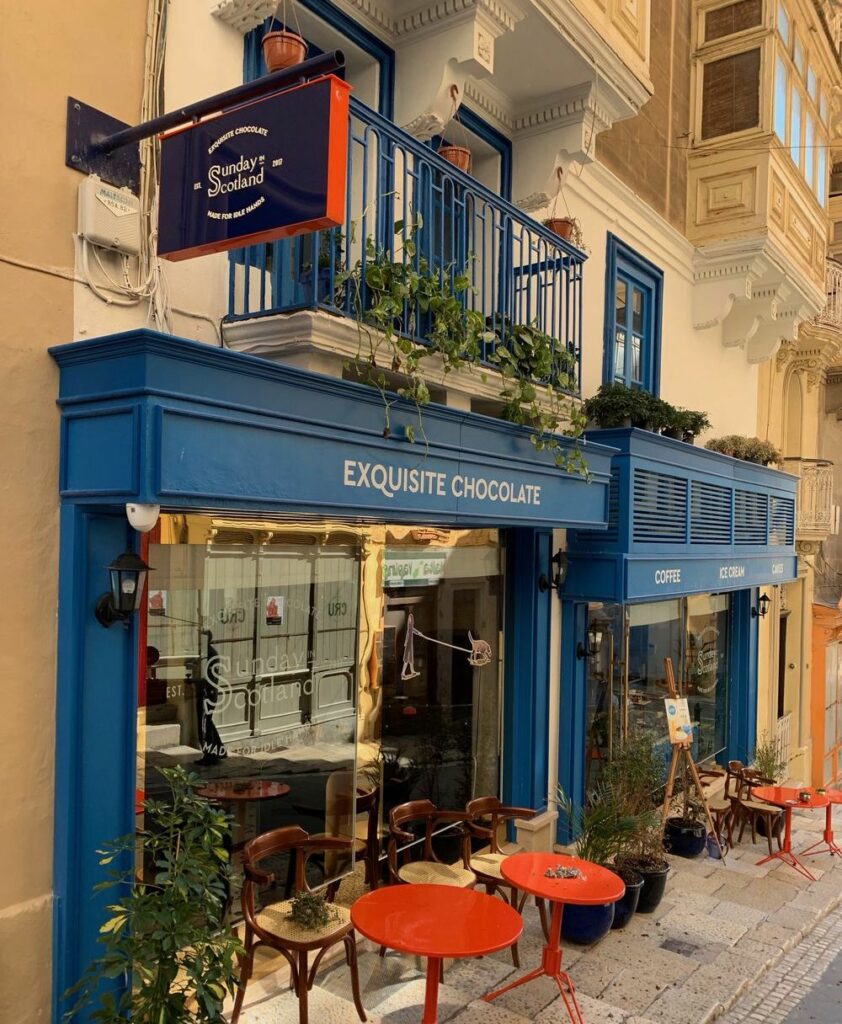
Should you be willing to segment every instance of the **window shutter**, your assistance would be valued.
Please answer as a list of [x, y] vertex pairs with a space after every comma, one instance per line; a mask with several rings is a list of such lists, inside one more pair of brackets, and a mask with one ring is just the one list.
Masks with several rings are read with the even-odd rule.
[[758, 126], [759, 116], [760, 48], [706, 63], [703, 72], [702, 120], [701, 136], [703, 140]]
[[762, 0], [738, 0], [740, 1], [707, 12], [705, 19], [705, 41], [708, 42], [759, 26], [762, 21]]

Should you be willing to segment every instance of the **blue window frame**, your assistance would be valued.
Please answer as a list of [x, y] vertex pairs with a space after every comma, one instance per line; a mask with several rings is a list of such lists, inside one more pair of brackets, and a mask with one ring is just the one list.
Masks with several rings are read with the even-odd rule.
[[604, 352], [603, 380], [621, 382], [630, 387], [641, 388], [657, 395], [659, 391], [661, 334], [663, 294], [663, 272], [609, 232], [607, 241]]

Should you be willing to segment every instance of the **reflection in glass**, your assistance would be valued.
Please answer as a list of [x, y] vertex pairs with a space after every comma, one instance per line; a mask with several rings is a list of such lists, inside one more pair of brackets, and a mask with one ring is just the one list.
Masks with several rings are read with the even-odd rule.
[[642, 290], [636, 287], [632, 289], [632, 331], [638, 334], [642, 334], [644, 329], [644, 296]]
[[631, 377], [633, 381], [638, 382], [641, 380], [641, 357], [642, 339], [636, 335], [632, 335], [631, 358]]
[[700, 595], [687, 598], [687, 640], [685, 674], [685, 689], [694, 726], [693, 756], [698, 760], [712, 758], [726, 746], [728, 681], [729, 673], [728, 640], [729, 599], [728, 595]]
[[618, 329], [615, 333], [615, 352], [614, 356], [615, 376], [619, 379], [623, 379], [625, 372], [625, 348], [626, 336], [625, 332]]
[[615, 297], [616, 320], [617, 324], [625, 325], [627, 313], [627, 283], [619, 277], [616, 282]]

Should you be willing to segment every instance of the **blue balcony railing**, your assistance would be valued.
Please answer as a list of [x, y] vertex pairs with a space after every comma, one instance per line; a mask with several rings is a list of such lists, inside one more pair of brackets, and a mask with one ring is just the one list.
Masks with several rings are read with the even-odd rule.
[[[482, 359], [488, 363], [495, 349], [516, 326], [535, 326], [556, 341], [560, 367], [568, 367], [574, 393], [579, 391], [582, 320], [582, 252], [517, 209], [513, 205], [360, 102], [352, 98], [345, 225], [339, 228], [240, 250], [231, 254], [228, 321], [315, 308], [350, 317], [367, 302], [365, 276], [367, 239], [374, 242], [377, 252], [396, 262], [412, 262], [440, 275], [468, 274], [472, 287], [459, 297], [465, 306], [482, 314], [493, 339], [483, 345]], [[400, 331], [419, 343], [424, 343], [425, 318], [418, 310], [405, 308]], [[361, 293], [342, 283], [341, 271], [361, 267]], [[411, 231], [415, 245], [411, 258], [404, 247]]]

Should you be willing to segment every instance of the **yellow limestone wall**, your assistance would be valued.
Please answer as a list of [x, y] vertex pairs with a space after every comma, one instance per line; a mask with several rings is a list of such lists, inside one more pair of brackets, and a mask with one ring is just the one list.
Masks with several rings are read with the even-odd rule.
[[0, 837], [0, 1021], [17, 1024], [48, 1021], [51, 983], [51, 912], [55, 722], [55, 642], [59, 530], [57, 477], [59, 417], [55, 402], [59, 377], [46, 347], [71, 340], [73, 327], [73, 283], [65, 278], [16, 266], [11, 260], [70, 270], [74, 262], [72, 236], [76, 222], [76, 191], [82, 176], [64, 166], [66, 96], [71, 94], [128, 122], [138, 121], [144, 52], [146, 4], [91, 0], [75, 4], [50, 0], [39, 4], [4, 4], [0, 49], [0, 117], [4, 141], [0, 172], [0, 379], [4, 384], [0, 415], [0, 502], [4, 527], [0, 533], [0, 674], [4, 708], [0, 720]]

